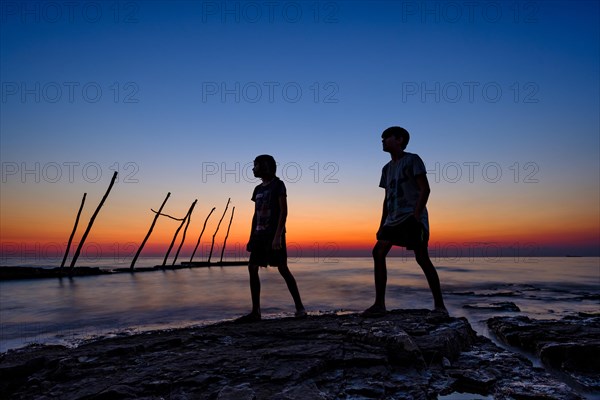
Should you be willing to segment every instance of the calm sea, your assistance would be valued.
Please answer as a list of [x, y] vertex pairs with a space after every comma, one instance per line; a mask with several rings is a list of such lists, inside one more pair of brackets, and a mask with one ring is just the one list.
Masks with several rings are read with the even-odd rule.
[[[199, 325], [236, 318], [250, 311], [250, 298], [247, 269], [243, 267], [201, 268], [61, 279], [6, 281], [0, 282], [0, 352], [33, 343], [75, 345], [84, 340], [151, 330]], [[600, 258], [466, 258], [434, 260], [440, 277], [450, 315], [467, 317], [478, 332], [487, 336], [484, 321], [495, 315], [526, 315], [536, 318], [559, 318], [576, 312], [600, 312]], [[309, 313], [337, 311], [361, 311], [371, 305], [374, 297], [372, 262], [370, 258], [343, 258], [320, 260], [306, 258], [293, 260], [290, 265]], [[424, 276], [413, 259], [388, 258], [387, 308], [432, 308], [432, 300]], [[276, 268], [262, 268], [260, 272], [262, 287], [262, 311], [265, 318], [293, 315], [294, 309], [292, 299]], [[521, 311], [489, 309], [490, 304], [513, 302]], [[110, 261], [96, 260], [82, 265], [109, 267], [128, 267]], [[161, 263], [163, 259], [147, 258], [138, 260], [137, 266], [153, 266]], [[59, 265], [60, 260], [35, 260], [35, 265]], [[21, 260], [2, 259], [2, 265], [26, 264]]]

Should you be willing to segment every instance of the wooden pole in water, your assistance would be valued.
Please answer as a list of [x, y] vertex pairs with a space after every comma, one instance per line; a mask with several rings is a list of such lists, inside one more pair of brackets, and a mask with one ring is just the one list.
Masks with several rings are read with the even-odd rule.
[[98, 214], [109, 194], [116, 180], [118, 172], [115, 171], [112, 178], [109, 186], [101, 201], [95, 211], [91, 218], [79, 244], [70, 265], [71, 272], [74, 268], [77, 260], [79, 256], [84, 243]]
[[155, 216], [147, 234], [143, 240], [134, 257], [131, 264], [130, 269], [133, 270], [137, 259], [150, 236], [163, 208], [171, 194], [169, 191], [167, 195]]
[[177, 237], [179, 232], [185, 223], [189, 216], [193, 210], [197, 201], [196, 199], [192, 204], [188, 212], [184, 218], [183, 217], [182, 221], [180, 225], [176, 231], [171, 243], [165, 256], [162, 266], [165, 266], [169, 255], [172, 248]]
[[230, 203], [230, 198], [229, 198], [227, 203], [223, 214], [218, 224], [215, 232], [213, 235], [212, 240], [211, 247], [208, 259], [208, 263], [210, 263], [214, 246], [214, 241], [222, 221], [227, 211], [229, 203]]
[[223, 257], [228, 236], [229, 236], [230, 229], [234, 215], [235, 209], [235, 207], [233, 207], [231, 216], [224, 241], [221, 253], [220, 260], [220, 264], [223, 260]]
[[197, 200], [193, 203], [193, 204], [191, 208], [186, 217], [187, 218], [187, 222], [183, 232], [182, 239], [177, 251], [174, 259], [172, 265], [175, 265], [176, 262], [181, 249], [184, 243], [186, 235], [187, 230], [191, 221], [191, 217], [192, 211], [195, 205]]
[[75, 234], [78, 224], [81, 213], [84, 206], [85, 201], [87, 193], [84, 193], [79, 210], [77, 214], [74, 226], [71, 234], [69, 238], [64, 256], [60, 266], [61, 270], [63, 268], [69, 253], [70, 247], [72, 243], [72, 240]]
[[205, 230], [207, 222], [213, 212], [215, 211], [215, 207], [213, 207], [204, 222], [204, 224], [201, 232], [196, 245], [192, 254], [190, 258], [190, 263], [191, 263], [199, 245], [203, 234]]

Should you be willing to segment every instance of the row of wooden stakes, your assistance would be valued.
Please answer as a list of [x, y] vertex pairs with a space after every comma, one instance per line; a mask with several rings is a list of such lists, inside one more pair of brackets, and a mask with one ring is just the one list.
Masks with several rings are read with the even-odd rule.
[[[164, 258], [162, 266], [166, 266], [167, 261], [181, 229], [185, 226], [180, 244], [175, 255], [172, 265], [175, 265], [181, 249], [185, 241], [186, 234], [191, 220], [191, 216], [198, 199], [195, 199], [184, 218], [177, 218], [161, 213], [164, 207], [171, 194], [170, 191], [166, 196], [158, 211], [151, 209], [155, 216], [151, 225], [148, 231], [130, 264], [130, 270], [133, 270], [136, 262], [150, 236], [159, 217], [164, 216], [181, 222], [176, 231]], [[116, 180], [118, 173], [115, 171], [108, 188], [92, 216], [75, 252], [70, 264], [70, 270], [73, 270], [89, 233], [96, 218], [100, 210], [104, 204], [112, 189]], [[66, 250], [60, 266], [61, 270], [65, 265], [84, 205], [87, 193], [84, 193], [76, 218], [74, 226], [68, 241]], [[222, 216], [213, 235], [210, 251], [208, 258], [207, 264], [210, 264], [214, 247], [215, 238], [220, 228], [222, 222], [227, 212], [231, 199], [229, 198]], [[206, 227], [209, 218], [215, 210], [214, 206], [204, 221], [203, 227], [188, 263], [191, 264], [195, 255]], [[220, 259], [219, 263], [223, 263], [223, 257], [235, 210], [233, 206], [227, 231], [221, 251]]]

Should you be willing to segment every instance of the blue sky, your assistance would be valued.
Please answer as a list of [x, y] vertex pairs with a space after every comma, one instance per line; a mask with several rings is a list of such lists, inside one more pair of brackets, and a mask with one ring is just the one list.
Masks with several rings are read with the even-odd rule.
[[[449, 238], [457, 217], [475, 228], [467, 237], [489, 240], [497, 232], [528, 230], [546, 220], [569, 228], [564, 235], [573, 235], [573, 225], [587, 219], [586, 234], [599, 231], [599, 90], [599, 5], [595, 1], [473, 2], [424, 1], [252, 2], [135, 1], [131, 2], [7, 2], [2, 3], [0, 70], [2, 85], [1, 133], [3, 241], [14, 240], [14, 222], [5, 216], [26, 214], [22, 207], [37, 209], [37, 217], [48, 214], [49, 200], [63, 202], [67, 216], [78, 206], [75, 198], [86, 190], [101, 195], [114, 168], [133, 182], [122, 182], [120, 201], [112, 212], [141, 221], [149, 216], [132, 210], [158, 206], [167, 191], [174, 192], [172, 207], [180, 214], [195, 197], [207, 207], [220, 204], [230, 197], [241, 208], [239, 232], [246, 232], [244, 220], [252, 210], [247, 198], [256, 182], [243, 174], [243, 167], [259, 154], [272, 153], [280, 163], [300, 217], [317, 227], [348, 224], [376, 231], [382, 194], [377, 187], [381, 167], [389, 158], [380, 150], [379, 133], [391, 124], [405, 126], [413, 135], [408, 149], [423, 156], [434, 184], [430, 208]], [[503, 227], [491, 221], [487, 232], [481, 218], [499, 214], [514, 222]], [[89, 174], [100, 168], [103, 179], [81, 177], [85, 165]], [[598, 255], [598, 247], [587, 243], [580, 251]], [[21, 168], [34, 168], [39, 163], [39, 183], [35, 172], [22, 174]], [[62, 177], [53, 180], [57, 164]], [[72, 164], [73, 182], [66, 178]], [[553, 250], [541, 242], [549, 255]], [[64, 224], [58, 219], [47, 224]]]

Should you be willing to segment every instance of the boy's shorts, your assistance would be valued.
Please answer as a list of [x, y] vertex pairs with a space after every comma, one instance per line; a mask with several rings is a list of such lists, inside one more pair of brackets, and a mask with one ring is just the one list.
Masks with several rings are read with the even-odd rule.
[[397, 225], [391, 226], [383, 225], [377, 234], [377, 240], [388, 241], [397, 246], [402, 246], [409, 250], [413, 250], [417, 247], [423, 246], [427, 248], [429, 237], [429, 232], [425, 228], [421, 222], [416, 220], [413, 215], [409, 217], [409, 218]]
[[257, 237], [250, 239], [250, 252], [249, 265], [256, 265], [265, 267], [269, 265], [278, 267], [287, 265], [287, 252], [285, 239], [285, 235], [283, 235], [280, 249], [272, 249], [273, 238], [265, 238]]

